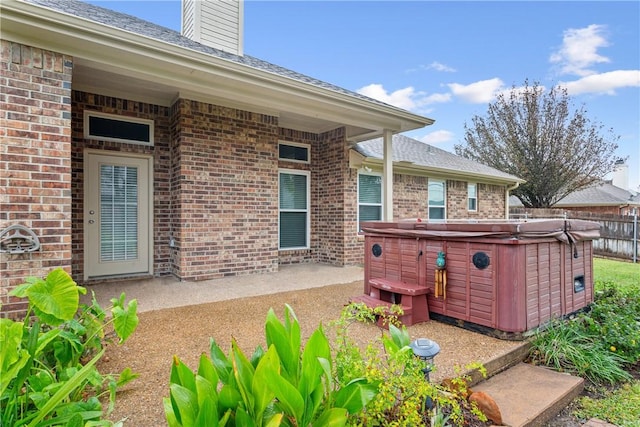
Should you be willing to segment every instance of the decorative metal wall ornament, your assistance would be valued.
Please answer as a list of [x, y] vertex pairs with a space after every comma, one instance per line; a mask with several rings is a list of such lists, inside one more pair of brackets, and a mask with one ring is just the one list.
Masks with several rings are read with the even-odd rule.
[[472, 261], [475, 267], [481, 270], [487, 268], [490, 264], [490, 259], [488, 255], [486, 253], [482, 252], [477, 252], [472, 256]]
[[372, 253], [376, 258], [381, 256], [382, 254], [382, 246], [376, 243], [372, 247]]
[[12, 254], [17, 254], [34, 252], [40, 250], [40, 241], [36, 234], [30, 229], [23, 225], [18, 224], [14, 225], [11, 225], [0, 232], [0, 252]]

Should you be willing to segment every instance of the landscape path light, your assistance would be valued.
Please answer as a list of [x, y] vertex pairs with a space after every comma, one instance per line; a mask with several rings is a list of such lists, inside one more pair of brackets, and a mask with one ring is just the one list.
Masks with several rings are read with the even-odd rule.
[[429, 375], [433, 368], [435, 356], [440, 353], [440, 346], [435, 341], [424, 338], [418, 338], [410, 343], [410, 347], [411, 347], [414, 355], [422, 360], [426, 363], [426, 367], [422, 369], [426, 380], [430, 381]]

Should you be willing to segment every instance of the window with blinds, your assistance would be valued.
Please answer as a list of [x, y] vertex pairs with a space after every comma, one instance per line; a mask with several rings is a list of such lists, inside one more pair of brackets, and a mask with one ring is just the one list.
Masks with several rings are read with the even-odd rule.
[[307, 249], [309, 246], [309, 173], [305, 171], [281, 171], [279, 174], [279, 248], [288, 250], [297, 249]]
[[367, 221], [382, 220], [382, 177], [378, 174], [368, 174], [360, 173], [358, 176], [358, 232], [362, 229], [361, 225], [363, 221]]
[[446, 220], [446, 208], [445, 210], [446, 193], [445, 186], [446, 182], [441, 180], [435, 180], [429, 179], [428, 188], [428, 210], [429, 220]]
[[138, 171], [137, 167], [108, 165], [101, 165], [100, 174], [100, 262], [133, 260], [138, 258]]
[[468, 210], [471, 211], [477, 211], [477, 184], [473, 183], [468, 183]]

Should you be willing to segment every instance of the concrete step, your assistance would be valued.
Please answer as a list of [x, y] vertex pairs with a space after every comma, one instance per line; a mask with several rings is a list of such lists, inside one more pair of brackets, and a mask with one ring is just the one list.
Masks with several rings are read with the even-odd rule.
[[504, 425], [515, 427], [538, 427], [543, 425], [557, 414], [582, 392], [584, 385], [583, 378], [557, 372], [545, 367], [535, 366], [521, 362], [472, 386], [473, 391], [483, 391], [493, 398], [501, 411]]

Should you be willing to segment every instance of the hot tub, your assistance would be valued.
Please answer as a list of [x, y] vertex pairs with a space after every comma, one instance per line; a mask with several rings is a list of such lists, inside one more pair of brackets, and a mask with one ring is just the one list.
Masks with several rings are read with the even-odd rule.
[[[592, 240], [599, 238], [600, 225], [594, 222], [575, 220], [539, 220], [516, 222], [462, 222], [428, 223], [417, 220], [394, 222], [368, 222], [363, 225], [365, 240], [365, 276], [363, 301], [369, 305], [400, 304], [410, 313], [401, 319], [409, 325], [435, 318], [478, 330], [506, 339], [520, 339], [551, 318], [565, 316], [584, 308], [593, 301], [593, 289]], [[439, 269], [436, 264], [440, 252], [444, 253], [445, 267]], [[436, 289], [436, 276], [447, 282]]]

